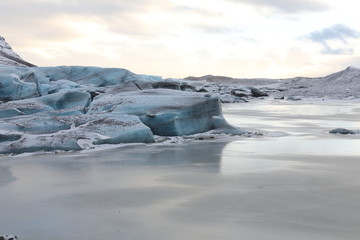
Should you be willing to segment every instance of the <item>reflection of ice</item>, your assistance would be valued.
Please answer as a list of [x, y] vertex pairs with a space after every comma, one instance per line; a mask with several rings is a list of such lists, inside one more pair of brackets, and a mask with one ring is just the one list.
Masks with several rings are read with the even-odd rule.
[[[282, 168], [287, 162], [273, 160], [269, 159], [256, 158], [252, 157], [253, 153], [254, 153], [252, 147], [245, 144], [241, 144], [241, 142], [231, 142], [224, 148], [222, 156], [220, 171], [222, 173], [244, 173], [260, 171], [270, 170]], [[253, 145], [256, 142], [252, 142]]]
[[262, 171], [276, 169], [280, 167], [282, 165], [278, 162], [273, 160], [259, 159], [233, 159], [229, 157], [223, 157], [222, 163], [221, 166], [221, 173], [244, 173], [258, 171]]
[[[343, 157], [352, 157], [360, 156], [360, 139], [353, 137], [339, 137], [333, 138], [330, 134], [327, 138], [318, 138], [311, 136], [288, 136], [275, 138], [255, 139], [249, 139], [246, 141], [234, 141], [226, 145], [222, 154], [221, 165], [220, 169], [221, 173], [242, 173], [258, 171], [273, 170], [285, 168], [300, 164], [305, 164], [305, 162], [312, 162], [311, 155], [313, 158], [320, 157], [338, 157], [339, 161]], [[293, 156], [302, 161], [302, 163], [291, 160]], [[287, 159], [290, 161], [282, 161]]]
[[348, 103], [344, 102], [340, 103], [328, 103], [327, 105], [319, 104], [298, 104], [277, 101], [275, 102], [268, 101], [270, 102], [253, 103], [238, 105], [233, 104], [225, 105], [223, 107], [224, 116], [230, 124], [240, 127], [246, 126], [247, 129], [260, 129], [263, 131], [280, 131], [292, 134], [316, 134], [320, 132], [327, 132], [332, 129], [339, 127], [353, 129], [359, 129], [359, 115], [356, 103]]
[[15, 178], [12, 173], [9, 167], [4, 166], [0, 166], [0, 187], [4, 186], [15, 180]]

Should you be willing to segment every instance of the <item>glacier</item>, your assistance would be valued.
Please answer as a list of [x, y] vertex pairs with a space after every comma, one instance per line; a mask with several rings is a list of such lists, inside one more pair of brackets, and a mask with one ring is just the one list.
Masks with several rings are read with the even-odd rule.
[[104, 144], [139, 143], [155, 143], [155, 136], [177, 136], [190, 135], [209, 131], [214, 134], [222, 133], [240, 135], [248, 132], [229, 125], [223, 117], [221, 107], [221, 103], [218, 95], [206, 92], [198, 91], [184, 80], [170, 79], [164, 79], [158, 76], [141, 75], [135, 74], [125, 69], [78, 66], [38, 67], [25, 67], [0, 65], [0, 154], [18, 154], [27, 152], [46, 151], [76, 151], [92, 148]]

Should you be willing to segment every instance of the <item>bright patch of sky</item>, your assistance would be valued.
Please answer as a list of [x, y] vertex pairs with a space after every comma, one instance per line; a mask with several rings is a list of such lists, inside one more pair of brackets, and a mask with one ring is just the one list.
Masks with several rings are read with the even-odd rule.
[[0, 4], [0, 33], [24, 59], [40, 66], [69, 65], [89, 65], [126, 68], [136, 73], [152, 74], [167, 77], [199, 76], [209, 74], [236, 77], [260, 77], [279, 78], [299, 76], [320, 76], [340, 70], [350, 65], [360, 68], [360, 28], [357, 23], [359, 5], [356, 1], [314, 0], [128, 0], [2, 0]]

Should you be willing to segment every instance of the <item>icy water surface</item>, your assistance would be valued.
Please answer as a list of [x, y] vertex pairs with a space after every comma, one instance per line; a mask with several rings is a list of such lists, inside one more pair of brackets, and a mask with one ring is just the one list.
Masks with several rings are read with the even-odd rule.
[[0, 234], [17, 234], [20, 240], [109, 239], [134, 239], [139, 240], [148, 239], [165, 240], [202, 239], [301, 240], [308, 239], [345, 240], [360, 239], [360, 136], [333, 136], [327, 133], [332, 128], [342, 127], [360, 129], [360, 105], [352, 103], [334, 104], [298, 104], [266, 102], [224, 105], [224, 114], [229, 121], [237, 126], [265, 131], [265, 137], [251, 138], [240, 137], [165, 146], [157, 145], [142, 145], [97, 152], [38, 155], [0, 158]]

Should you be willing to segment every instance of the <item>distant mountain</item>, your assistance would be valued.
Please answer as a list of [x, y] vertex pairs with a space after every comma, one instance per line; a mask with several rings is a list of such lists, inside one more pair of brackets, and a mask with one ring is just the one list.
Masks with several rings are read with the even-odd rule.
[[[200, 77], [188, 77], [184, 79], [190, 81], [192, 85], [200, 85], [210, 92], [218, 92], [220, 88], [216, 88], [215, 85], [221, 85], [221, 91], [227, 93], [231, 93], [231, 87], [235, 89], [232, 91], [239, 90], [234, 87], [254, 86], [274, 97], [279, 99], [291, 97], [318, 98], [331, 98], [335, 99], [360, 98], [360, 69], [355, 67], [349, 67], [343, 70], [324, 77], [308, 78], [310, 77], [299, 77], [283, 79], [255, 79], [233, 78], [208, 75]], [[232, 99], [226, 99], [226, 102], [233, 102], [233, 96]], [[229, 88], [226, 91], [225, 86], [226, 84]], [[207, 85], [212, 87], [212, 89], [208, 89]], [[242, 91], [240, 94], [244, 95]], [[222, 94], [224, 97], [226, 94]]]
[[28, 62], [24, 60], [17, 54], [13, 51], [10, 45], [6, 42], [4, 38], [0, 36], [0, 65], [14, 66], [29, 67], [35, 67], [35, 65]]
[[356, 83], [354, 82], [360, 83], [360, 69], [355, 67], [350, 66], [350, 67], [347, 68], [343, 70], [329, 75], [323, 78], [323, 82], [324, 81], [328, 84], [335, 84], [340, 85], [345, 84], [349, 84]]
[[204, 75], [206, 76], [204, 76], [199, 77], [191, 76], [184, 78], [184, 80], [197, 81], [205, 81], [211, 83], [221, 83], [232, 84], [230, 83], [236, 84], [240, 83], [243, 85], [264, 85], [269, 84], [276, 83], [279, 81], [274, 79], [260, 78], [234, 78], [223, 76]]

